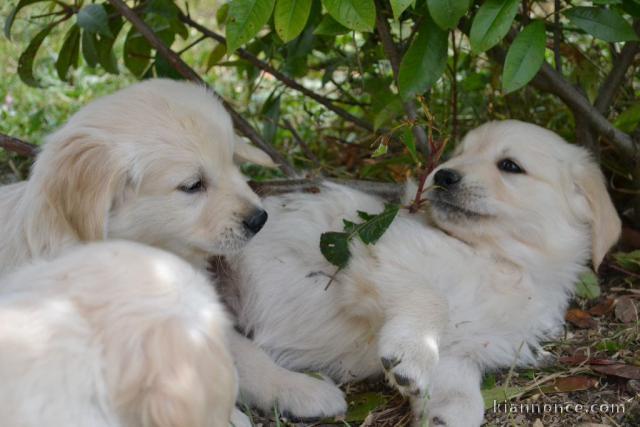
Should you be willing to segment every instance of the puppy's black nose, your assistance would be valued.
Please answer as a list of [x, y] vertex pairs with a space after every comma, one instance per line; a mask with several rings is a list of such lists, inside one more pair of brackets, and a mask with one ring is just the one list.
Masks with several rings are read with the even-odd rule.
[[268, 216], [267, 212], [262, 209], [255, 209], [243, 222], [244, 227], [253, 234], [255, 234], [259, 232], [267, 221]]
[[453, 169], [448, 169], [444, 168], [437, 171], [434, 176], [434, 183], [440, 187], [449, 188], [456, 184], [462, 179], [462, 175]]

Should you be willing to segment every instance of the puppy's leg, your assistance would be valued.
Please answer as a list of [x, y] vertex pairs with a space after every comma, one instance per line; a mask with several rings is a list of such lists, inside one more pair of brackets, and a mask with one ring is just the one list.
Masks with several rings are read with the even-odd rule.
[[231, 336], [230, 345], [238, 371], [240, 387], [240, 398], [246, 403], [257, 407], [262, 410], [270, 412], [276, 403], [281, 412], [303, 419], [322, 418], [345, 414], [347, 405], [342, 391], [329, 381], [319, 380], [308, 375], [287, 370], [279, 366], [261, 349], [251, 341], [235, 331]]
[[484, 404], [480, 389], [481, 371], [475, 362], [466, 358], [449, 357], [444, 354], [434, 370], [429, 388], [429, 396], [427, 400], [415, 398], [412, 402], [414, 412], [419, 418], [428, 417], [429, 425], [435, 427], [439, 426], [454, 427], [476, 427], [482, 424], [484, 416]]
[[409, 396], [425, 396], [432, 369], [438, 361], [439, 341], [448, 320], [448, 310], [446, 300], [425, 286], [415, 282], [402, 286], [402, 278], [397, 276], [392, 287], [388, 283], [379, 287], [385, 301], [384, 314], [386, 320], [379, 333], [378, 352], [386, 375], [391, 384], [397, 387], [402, 394]]

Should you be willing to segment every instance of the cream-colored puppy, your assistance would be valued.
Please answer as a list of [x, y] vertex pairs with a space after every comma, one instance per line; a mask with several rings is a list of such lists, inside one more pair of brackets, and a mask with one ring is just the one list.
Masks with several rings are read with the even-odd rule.
[[45, 426], [88, 427], [228, 427], [237, 388], [236, 373], [225, 341], [231, 325], [207, 278], [191, 265], [170, 253], [133, 242], [112, 241], [78, 246], [50, 261], [39, 260], [0, 279], [0, 419], [4, 427], [40, 427]]
[[[219, 100], [202, 87], [188, 83], [153, 78], [92, 102], [74, 115], [67, 124], [47, 138], [28, 181], [0, 188], [0, 277], [31, 259], [56, 256], [63, 249], [79, 242], [115, 238], [139, 241], [177, 254], [204, 271], [211, 255], [224, 255], [237, 251], [262, 227], [267, 217], [258, 198], [249, 187], [233, 160], [246, 161], [269, 166], [274, 164], [265, 153], [245, 143], [234, 134], [230, 117]], [[240, 377], [240, 388], [245, 402], [268, 410], [276, 402], [280, 402], [280, 409], [301, 417], [331, 415], [345, 411], [345, 405], [339, 391], [333, 384], [280, 368], [248, 340], [237, 333], [231, 333], [230, 342]]]
[[432, 426], [478, 427], [483, 421], [483, 403], [480, 392], [480, 381], [483, 370], [535, 362], [541, 341], [553, 335], [563, 323], [563, 316], [578, 277], [590, 260], [597, 267], [620, 233], [620, 221], [606, 191], [602, 173], [583, 148], [569, 144], [550, 131], [537, 126], [516, 121], [491, 122], [467, 134], [454, 157], [431, 174], [427, 183], [438, 185], [428, 192], [431, 220], [402, 211], [375, 246], [366, 246], [354, 238], [350, 263], [326, 290], [327, 278], [335, 269], [321, 255], [318, 244], [321, 232], [343, 229], [343, 219], [359, 221], [355, 211], [382, 212], [383, 200], [345, 187], [327, 184], [318, 195], [295, 194], [265, 199], [265, 206], [272, 220], [235, 260], [240, 296], [238, 310], [241, 325], [280, 365], [288, 368], [320, 370], [345, 383], [385, 372], [392, 383], [413, 399], [415, 412], [421, 417], [425, 408]]

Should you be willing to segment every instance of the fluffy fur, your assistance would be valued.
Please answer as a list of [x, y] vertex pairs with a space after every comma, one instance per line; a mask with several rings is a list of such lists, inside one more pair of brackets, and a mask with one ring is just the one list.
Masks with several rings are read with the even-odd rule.
[[[553, 335], [563, 323], [563, 315], [578, 277], [590, 259], [596, 267], [619, 236], [620, 221], [605, 188], [602, 174], [583, 148], [568, 144], [553, 133], [537, 126], [515, 121], [491, 122], [467, 134], [454, 157], [435, 171], [426, 182], [431, 186], [439, 169], [452, 169], [460, 175], [460, 181], [446, 188], [433, 187], [426, 194], [431, 203], [427, 217], [402, 212], [375, 246], [367, 246], [355, 239], [351, 245], [352, 260], [326, 291], [325, 287], [334, 269], [321, 255], [318, 245], [321, 232], [343, 229], [343, 219], [358, 221], [356, 211], [379, 212], [384, 208], [380, 199], [345, 187], [327, 184], [319, 194], [292, 194], [264, 200], [271, 221], [234, 261], [240, 296], [237, 307], [242, 327], [284, 368], [319, 370], [342, 382], [356, 380], [385, 372], [391, 383], [412, 398], [416, 415], [423, 418], [425, 407], [431, 424], [463, 427], [480, 426], [484, 414], [479, 384], [483, 370], [535, 363], [541, 341]], [[510, 173], [498, 168], [499, 161], [509, 158], [519, 165], [526, 173]]]
[[[64, 249], [84, 241], [118, 238], [138, 241], [173, 252], [204, 272], [210, 255], [224, 255], [240, 249], [254, 234], [242, 224], [261, 209], [260, 201], [247, 184], [233, 161], [247, 161], [267, 166], [275, 165], [266, 154], [238, 138], [233, 131], [231, 120], [221, 103], [204, 88], [188, 83], [157, 79], [142, 82], [91, 103], [73, 116], [67, 124], [47, 138], [28, 181], [0, 188], [0, 276], [12, 271], [30, 259], [55, 257]], [[344, 410], [346, 405], [333, 384], [277, 367], [262, 351], [241, 335], [231, 332], [230, 341], [239, 372], [241, 388], [247, 402], [267, 410], [277, 401], [282, 402], [280, 409], [301, 417], [330, 415]], [[247, 424], [248, 420], [236, 411], [234, 422]], [[121, 329], [122, 338], [129, 336], [129, 329]], [[296, 385], [298, 392], [289, 389], [290, 384]]]
[[136, 243], [122, 241], [92, 244], [75, 248], [52, 261], [38, 261], [0, 280], [0, 418], [4, 426], [21, 427], [59, 426], [126, 427], [227, 427], [234, 404], [237, 382], [231, 357], [227, 350], [226, 335], [230, 326], [223, 308], [205, 277], [184, 261], [166, 252]]

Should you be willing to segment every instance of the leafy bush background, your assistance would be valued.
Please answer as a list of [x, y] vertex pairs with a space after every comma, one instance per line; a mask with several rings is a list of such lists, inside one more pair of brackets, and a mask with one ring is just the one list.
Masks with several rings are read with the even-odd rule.
[[[594, 130], [593, 121], [559, 98], [558, 87], [542, 92], [539, 85], [526, 85], [544, 61], [573, 89], [572, 96], [584, 96], [593, 105], [626, 49], [635, 48], [603, 116], [637, 143], [640, 118], [637, 36], [640, 0], [552, 1], [470, 0], [244, 0], [222, 1], [138, 0], [126, 2], [158, 36], [255, 127], [266, 144], [274, 145], [297, 170], [338, 177], [398, 182], [436, 164], [440, 147], [450, 150], [466, 131], [488, 120], [510, 118], [527, 120], [552, 129], [568, 139], [587, 145], [600, 157], [620, 209], [636, 224], [640, 163], [608, 136]], [[113, 1], [65, 0], [3, 2], [0, 12], [5, 20], [20, 6], [11, 29], [11, 40], [1, 39], [0, 132], [36, 142], [89, 100], [149, 76], [181, 76], [113, 7]], [[42, 29], [59, 20], [34, 55], [24, 54]], [[3, 152], [3, 164], [14, 162], [8, 170], [24, 174], [29, 163]], [[228, 46], [194, 28], [194, 22], [219, 36], [227, 36]], [[282, 74], [275, 77], [242, 56], [242, 52]], [[248, 171], [261, 179], [275, 174], [254, 168]], [[306, 94], [291, 87], [282, 76], [308, 89]], [[105, 50], [99, 43], [113, 37], [113, 48]], [[392, 49], [384, 41], [387, 30]], [[355, 120], [335, 114], [339, 110]], [[325, 106], [308, 94], [324, 100]]]

